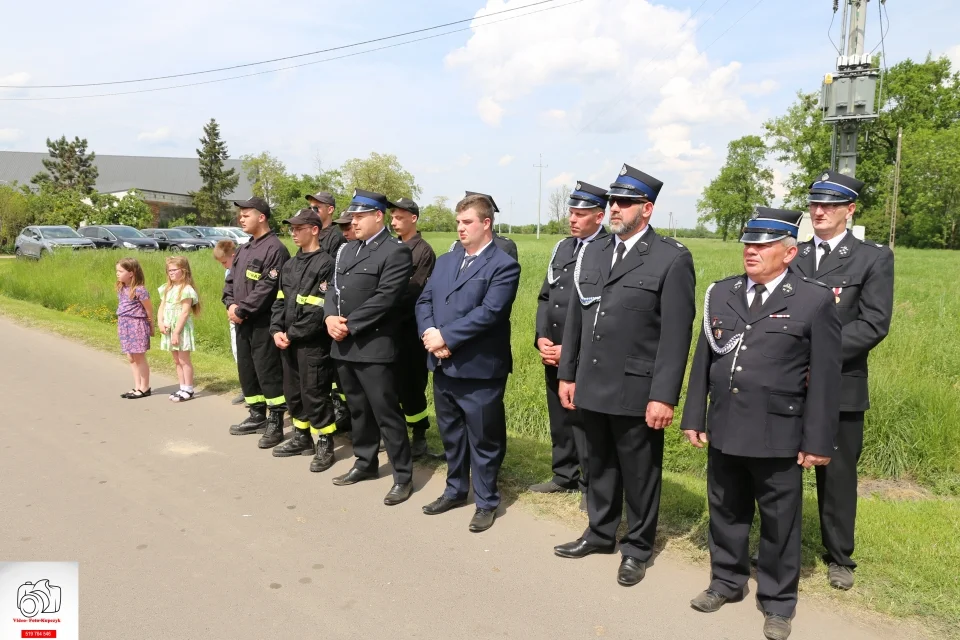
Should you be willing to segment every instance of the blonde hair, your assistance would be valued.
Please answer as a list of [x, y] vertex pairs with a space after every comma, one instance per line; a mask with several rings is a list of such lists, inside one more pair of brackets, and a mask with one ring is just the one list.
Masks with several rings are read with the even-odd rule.
[[135, 291], [136, 287], [145, 285], [145, 280], [144, 273], [141, 266], [137, 260], [133, 258], [124, 258], [117, 262], [117, 266], [124, 270], [133, 274], [133, 280], [127, 285], [118, 280], [116, 283], [116, 290], [119, 294], [125, 286], [129, 286], [128, 296], [131, 300], [135, 299]]
[[236, 244], [231, 240], [225, 239], [217, 242], [213, 250], [213, 255], [215, 259], [220, 260], [230, 256], [233, 256], [236, 250]]
[[[169, 294], [175, 285], [179, 287], [181, 291], [185, 285], [190, 285], [196, 292], [196, 287], [192, 277], [192, 274], [189, 262], [186, 257], [178, 256], [171, 256], [166, 258], [165, 263], [168, 268], [172, 266], [180, 269], [183, 277], [181, 283], [174, 283], [170, 278], [169, 272], [167, 275], [167, 280], [165, 293]], [[199, 298], [193, 305], [193, 311], [195, 315], [199, 315], [201, 310], [201, 304]]]

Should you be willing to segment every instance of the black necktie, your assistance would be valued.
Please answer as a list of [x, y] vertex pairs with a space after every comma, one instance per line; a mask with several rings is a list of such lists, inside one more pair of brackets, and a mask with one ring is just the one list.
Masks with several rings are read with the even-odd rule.
[[616, 248], [616, 252], [610, 271], [611, 275], [616, 265], [622, 261], [626, 250], [625, 242], [620, 242]]
[[755, 284], [753, 288], [754, 293], [754, 297], [749, 309], [751, 315], [756, 315], [760, 310], [763, 305], [762, 295], [766, 291], [766, 287], [761, 284]]
[[585, 243], [584, 241], [578, 239], [576, 243], [574, 253], [573, 252], [573, 257], [575, 260], [578, 256], [582, 248]]
[[464, 260], [458, 275], [462, 274], [466, 271], [476, 258], [478, 256], [475, 255], [471, 256], [465, 256]]
[[831, 250], [830, 245], [826, 242], [822, 242], [820, 245], [823, 251], [823, 254], [818, 262], [817, 266], [818, 270], [821, 264], [822, 265], [826, 257], [830, 254]]

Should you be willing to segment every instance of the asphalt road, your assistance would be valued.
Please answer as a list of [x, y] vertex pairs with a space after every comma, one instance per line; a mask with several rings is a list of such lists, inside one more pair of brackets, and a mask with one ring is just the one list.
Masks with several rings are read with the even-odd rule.
[[[578, 537], [564, 524], [539, 519], [516, 504], [505, 509], [492, 529], [481, 534], [468, 533], [469, 507], [432, 518], [420, 510], [443, 491], [442, 471], [417, 469], [414, 497], [399, 507], [384, 507], [382, 498], [392, 483], [384, 454], [380, 480], [347, 487], [333, 487], [331, 479], [352, 465], [341, 446], [335, 468], [322, 474], [310, 474], [308, 457], [278, 459], [256, 448], [256, 437], [228, 436], [228, 425], [243, 416], [225, 397], [200, 395], [188, 404], [169, 403], [170, 378], [154, 379], [154, 397], [133, 402], [117, 396], [131, 387], [128, 366], [116, 357], [0, 319], [0, 382], [5, 416], [1, 449], [0, 536], [3, 560], [77, 560], [80, 564], [82, 638], [355, 638], [698, 638], [762, 638], [762, 620], [752, 596], [709, 616], [690, 610], [688, 601], [708, 584], [707, 570], [662, 554], [639, 586], [627, 589], [614, 582], [619, 556], [594, 556], [579, 561], [554, 558], [551, 546]], [[853, 640], [904, 636], [898, 627], [849, 621], [830, 606], [801, 601], [792, 638]]]

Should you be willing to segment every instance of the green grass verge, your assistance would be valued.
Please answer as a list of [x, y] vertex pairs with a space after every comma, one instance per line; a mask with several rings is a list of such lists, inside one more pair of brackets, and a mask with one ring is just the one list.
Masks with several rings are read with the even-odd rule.
[[[856, 588], [847, 594], [834, 591], [825, 585], [825, 569], [819, 561], [819, 528], [814, 491], [809, 490], [804, 503], [802, 598], [812, 595], [836, 605], [863, 607], [894, 616], [911, 618], [942, 635], [960, 636], [960, 500], [943, 496], [917, 500], [895, 500], [873, 497], [860, 500], [857, 540], [858, 571]], [[578, 495], [542, 496], [523, 492], [528, 485], [550, 477], [550, 446], [539, 438], [530, 437], [527, 429], [518, 428], [515, 417], [511, 422], [508, 450], [501, 479], [507, 503], [516, 501], [547, 516], [562, 520], [577, 528], [586, 526], [586, 519], [578, 510]], [[706, 558], [706, 508], [705, 483], [702, 474], [667, 472], [664, 477], [658, 543], [699, 561]], [[115, 327], [96, 320], [49, 309], [36, 304], [0, 296], [0, 313], [16, 321], [116, 354], [122, 363]], [[199, 351], [194, 354], [198, 384], [216, 393], [238, 390], [235, 365], [229, 356]], [[154, 350], [148, 355], [153, 371], [174, 373], [168, 354]], [[434, 429], [429, 431], [433, 450], [441, 449]], [[543, 391], [531, 383], [531, 392], [540, 397]], [[704, 585], [709, 578], [704, 566]]]

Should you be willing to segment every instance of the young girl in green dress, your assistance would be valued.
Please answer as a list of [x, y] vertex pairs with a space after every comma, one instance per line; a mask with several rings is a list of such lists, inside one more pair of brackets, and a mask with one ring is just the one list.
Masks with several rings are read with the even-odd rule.
[[193, 315], [200, 313], [200, 301], [194, 285], [188, 259], [178, 256], [171, 256], [166, 259], [167, 282], [159, 288], [160, 300], [158, 307], [158, 325], [161, 335], [161, 350], [170, 351], [176, 366], [180, 389], [168, 397], [172, 402], [183, 402], [192, 399], [194, 395], [194, 379], [191, 353], [195, 348], [195, 338], [193, 320]]

